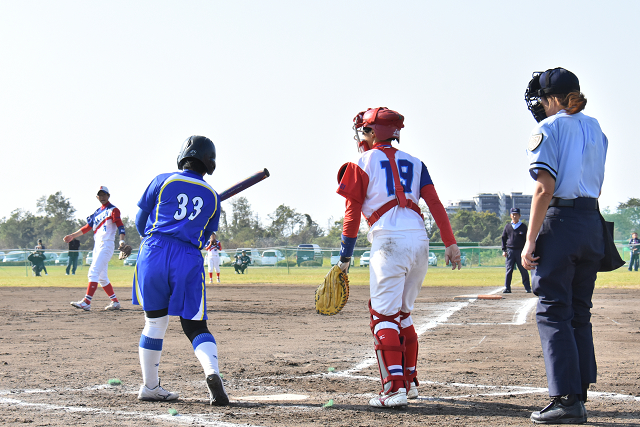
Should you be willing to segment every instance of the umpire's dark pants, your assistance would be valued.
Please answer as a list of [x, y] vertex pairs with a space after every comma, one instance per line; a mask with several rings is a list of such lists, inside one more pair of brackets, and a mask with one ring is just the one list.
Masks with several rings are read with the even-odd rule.
[[506, 250], [506, 259], [505, 263], [506, 271], [505, 284], [505, 288], [510, 290], [511, 288], [512, 274], [516, 265], [522, 277], [522, 282], [524, 286], [525, 290], [529, 291], [531, 289], [530, 284], [529, 272], [522, 266], [521, 256], [522, 248], [518, 249], [508, 248]]
[[536, 318], [544, 356], [549, 392], [549, 396], [557, 396], [582, 393], [582, 386], [596, 382], [596, 363], [594, 351], [590, 309], [592, 305], [591, 300], [600, 261], [604, 256], [604, 245], [601, 221], [597, 209], [580, 209], [579, 204], [576, 208], [564, 207], [553, 207], [548, 209], [541, 231], [536, 242], [535, 255], [540, 257], [539, 264], [533, 275], [533, 291], [539, 298]]

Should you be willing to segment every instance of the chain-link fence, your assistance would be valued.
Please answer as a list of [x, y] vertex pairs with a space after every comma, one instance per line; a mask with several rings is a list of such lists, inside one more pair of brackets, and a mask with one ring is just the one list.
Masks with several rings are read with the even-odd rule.
[[[237, 256], [244, 250], [251, 260], [250, 265], [254, 267], [269, 268], [306, 268], [329, 267], [337, 263], [340, 257], [340, 248], [322, 248], [316, 245], [306, 245], [302, 247], [280, 247], [223, 249], [219, 254], [221, 267], [232, 267]], [[505, 262], [501, 248], [497, 246], [480, 246], [476, 243], [458, 243], [461, 251], [463, 268], [486, 267], [503, 267]], [[45, 257], [44, 266], [67, 266], [70, 260], [69, 256], [70, 252], [78, 252], [77, 270], [83, 270], [89, 267], [92, 261], [92, 251], [81, 250], [77, 251], [47, 249], [43, 251]], [[20, 249], [0, 249], [0, 268], [24, 268], [26, 277], [32, 274], [32, 263], [29, 259], [30, 255], [36, 252], [32, 249], [24, 248]], [[443, 243], [431, 243], [428, 262], [431, 267], [445, 266], [444, 247]], [[355, 248], [352, 260], [353, 267], [369, 267], [369, 248]], [[135, 266], [138, 254], [138, 249], [134, 249], [131, 255], [125, 260], [118, 260], [119, 251], [116, 250], [109, 265]], [[617, 241], [616, 245], [623, 259], [629, 262], [631, 253], [630, 247], [626, 241]], [[207, 265], [207, 251], [202, 251], [203, 263]]]

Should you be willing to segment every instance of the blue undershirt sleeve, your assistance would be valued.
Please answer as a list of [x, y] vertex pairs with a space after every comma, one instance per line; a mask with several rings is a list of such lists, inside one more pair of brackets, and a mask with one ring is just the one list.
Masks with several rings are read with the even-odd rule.
[[150, 213], [145, 211], [141, 209], [140, 208], [137, 214], [136, 213], [135, 224], [136, 228], [140, 236], [144, 236], [145, 234], [145, 229], [148, 218], [149, 217]]

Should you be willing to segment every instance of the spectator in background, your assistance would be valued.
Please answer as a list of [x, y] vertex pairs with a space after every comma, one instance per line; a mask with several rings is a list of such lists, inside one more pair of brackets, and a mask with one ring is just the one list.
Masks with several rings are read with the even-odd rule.
[[243, 250], [241, 254], [237, 254], [235, 258], [234, 268], [236, 273], [238, 274], [242, 273], [243, 274], [251, 260], [251, 258], [245, 253], [247, 252]]
[[44, 261], [46, 259], [44, 255], [45, 246], [43, 244], [41, 239], [38, 239], [38, 243], [35, 248], [35, 250], [38, 254], [42, 255], [42, 262], [41, 267], [45, 274], [46, 275], [48, 275]]
[[523, 284], [527, 293], [531, 293], [530, 279], [528, 271], [522, 266], [521, 255], [522, 250], [525, 244], [527, 232], [527, 226], [520, 221], [520, 208], [511, 208], [510, 212], [511, 222], [505, 226], [502, 236], [502, 255], [506, 258], [505, 265], [506, 269], [505, 286], [503, 293], [511, 293], [511, 285], [513, 270], [516, 265], [520, 272]]
[[636, 232], [632, 232], [632, 237], [629, 242], [630, 248], [630, 258], [628, 270], [632, 272], [632, 267], [636, 271], [638, 271], [639, 264], [640, 246], [640, 239], [638, 239], [638, 235]]
[[75, 238], [68, 243], [69, 247], [68, 258], [66, 270], [66, 275], [69, 275], [70, 269], [72, 269], [72, 275], [76, 275], [75, 274], [77, 268], [79, 253], [80, 242]]

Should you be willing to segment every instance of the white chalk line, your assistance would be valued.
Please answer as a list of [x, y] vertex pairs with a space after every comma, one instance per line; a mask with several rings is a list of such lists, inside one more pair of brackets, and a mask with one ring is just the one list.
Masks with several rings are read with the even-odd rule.
[[196, 424], [217, 427], [262, 427], [256, 425], [232, 423], [226, 422], [209, 420], [203, 417], [220, 416], [224, 414], [198, 414], [190, 415], [180, 414], [176, 416], [169, 414], [160, 414], [148, 412], [112, 410], [107, 410], [100, 408], [82, 407], [41, 403], [34, 403], [8, 398], [0, 398], [0, 404], [11, 406], [20, 406], [38, 409], [44, 411], [62, 411], [70, 413], [88, 413], [140, 419], [161, 420], [173, 424], [177, 423], [182, 424]]

